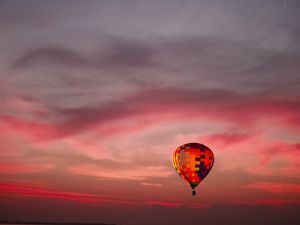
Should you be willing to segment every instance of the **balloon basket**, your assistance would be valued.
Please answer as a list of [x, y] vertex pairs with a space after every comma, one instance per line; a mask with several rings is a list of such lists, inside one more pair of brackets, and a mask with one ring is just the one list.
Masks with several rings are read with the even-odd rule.
[[194, 189], [192, 192], [192, 196], [195, 196], [196, 195], [196, 191]]

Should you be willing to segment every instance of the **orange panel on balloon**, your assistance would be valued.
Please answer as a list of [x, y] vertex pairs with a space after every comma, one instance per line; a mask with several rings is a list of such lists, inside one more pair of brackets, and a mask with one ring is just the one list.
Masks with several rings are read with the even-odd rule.
[[173, 158], [173, 164], [175, 169], [178, 174], [186, 180], [193, 189], [205, 178], [210, 171], [213, 165], [214, 161], [214, 155], [212, 151], [206, 146], [202, 144], [196, 143], [188, 143], [177, 148], [174, 153]]

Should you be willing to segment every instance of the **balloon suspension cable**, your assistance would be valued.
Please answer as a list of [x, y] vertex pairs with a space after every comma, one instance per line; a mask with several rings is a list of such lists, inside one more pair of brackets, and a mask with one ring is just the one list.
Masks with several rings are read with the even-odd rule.
[[193, 197], [194, 196], [196, 195], [196, 191], [194, 189], [192, 192]]

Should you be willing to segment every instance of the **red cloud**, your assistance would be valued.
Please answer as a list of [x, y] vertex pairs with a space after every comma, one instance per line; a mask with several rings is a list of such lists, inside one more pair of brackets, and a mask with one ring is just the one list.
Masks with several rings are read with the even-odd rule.
[[161, 206], [171, 208], [177, 207], [181, 207], [182, 205], [183, 204], [179, 202], [163, 201], [150, 201], [147, 203], [151, 206]]
[[276, 199], [263, 199], [259, 200], [256, 200], [254, 203], [254, 204], [274, 206], [279, 205], [298, 205], [300, 204], [300, 200], [295, 199], [293, 200]]
[[30, 137], [34, 137], [35, 139], [42, 140], [49, 140], [54, 138], [58, 135], [57, 134], [55, 125], [50, 125], [52, 124], [34, 122], [19, 118], [10, 116], [3, 116], [1, 117], [0, 118], [0, 132], [1, 134], [14, 133], [20, 133], [23, 135]]
[[1, 183], [0, 185], [0, 189], [2, 193], [10, 193], [18, 195], [34, 197], [45, 198], [51, 198], [58, 199], [75, 201], [84, 203], [88, 203], [95, 202], [94, 198], [95, 196], [88, 194], [69, 192], [55, 191], [44, 188], [30, 186], [21, 184], [7, 183]]
[[73, 201], [88, 204], [112, 204], [137, 205], [142, 203], [134, 200], [117, 198], [108, 197], [95, 194], [84, 193], [74, 192], [70, 192], [55, 190], [50, 189], [42, 187], [30, 186], [25, 184], [7, 183], [0, 183], [0, 190], [1, 194], [10, 194], [28, 197], [44, 198], [53, 199], [57, 199], [69, 201]]
[[284, 199], [266, 198], [262, 198], [264, 199], [252, 200], [245, 200], [241, 201], [239, 200], [235, 200], [234, 203], [238, 205], [256, 205], [273, 206], [290, 205], [298, 205], [300, 204], [300, 200], [296, 199]]
[[176, 208], [180, 207], [191, 208], [208, 208], [212, 206], [211, 204], [205, 203], [186, 202], [174, 201], [166, 201], [152, 200], [154, 201], [149, 201], [147, 204], [151, 206], [161, 206], [169, 208]]

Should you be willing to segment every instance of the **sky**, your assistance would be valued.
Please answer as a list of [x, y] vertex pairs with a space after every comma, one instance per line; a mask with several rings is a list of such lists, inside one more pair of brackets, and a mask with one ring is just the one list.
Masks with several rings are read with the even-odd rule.
[[[296, 0], [179, 0], [113, 0], [109, 1], [27, 0], [1, 0], [0, 8], [0, 220], [39, 221], [103, 222], [130, 225], [198, 224], [203, 221], [207, 224], [264, 224], [299, 224], [300, 196], [300, 2]], [[177, 147], [188, 142], [199, 142], [209, 147], [215, 153], [215, 163], [210, 173], [197, 188], [197, 196], [191, 196], [191, 189], [176, 173], [172, 165], [172, 154]]]

